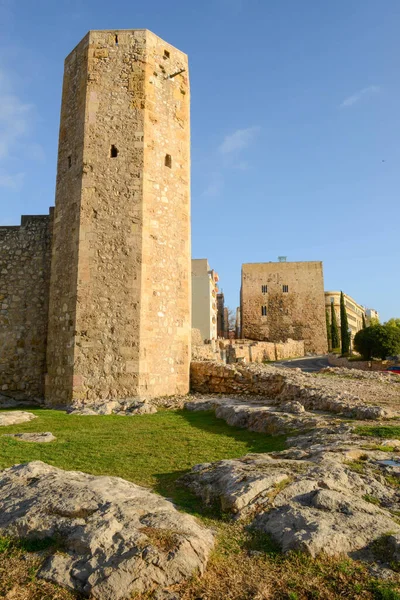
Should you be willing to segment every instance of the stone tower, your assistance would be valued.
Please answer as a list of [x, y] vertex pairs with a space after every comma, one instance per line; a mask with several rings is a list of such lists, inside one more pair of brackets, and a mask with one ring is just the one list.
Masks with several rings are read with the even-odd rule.
[[147, 30], [90, 31], [66, 59], [62, 100], [51, 272], [46, 387], [46, 403], [54, 405], [67, 405], [74, 401], [92, 403], [100, 400], [153, 397], [187, 392], [189, 385], [190, 337], [191, 320], [190, 316], [190, 98], [187, 56]]

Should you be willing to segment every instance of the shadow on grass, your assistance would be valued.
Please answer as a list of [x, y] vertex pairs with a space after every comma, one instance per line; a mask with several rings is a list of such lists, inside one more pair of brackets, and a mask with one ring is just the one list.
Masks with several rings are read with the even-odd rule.
[[190, 426], [200, 429], [208, 433], [233, 438], [247, 444], [248, 448], [248, 453], [263, 453], [275, 451], [280, 451], [286, 449], [286, 435], [280, 435], [272, 436], [267, 434], [251, 431], [247, 429], [228, 425], [223, 419], [217, 418], [214, 411], [190, 411], [184, 410], [175, 411], [190, 424]]
[[[197, 411], [180, 410], [176, 413], [192, 427], [219, 437], [231, 438], [247, 445], [243, 455], [251, 453], [266, 453], [286, 449], [286, 435], [272, 436], [250, 431], [246, 429], [230, 426], [222, 419], [216, 418], [214, 411]], [[207, 506], [193, 493], [181, 484], [179, 480], [191, 470], [189, 469], [155, 474], [157, 483], [154, 489], [163, 496], [173, 501], [177, 506], [185, 511], [199, 516], [219, 519], [224, 518], [218, 501]]]

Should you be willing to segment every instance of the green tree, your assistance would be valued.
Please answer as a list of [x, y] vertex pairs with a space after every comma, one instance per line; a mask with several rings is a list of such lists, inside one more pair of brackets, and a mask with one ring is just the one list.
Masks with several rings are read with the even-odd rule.
[[391, 326], [400, 328], [400, 318], [391, 318], [393, 319], [389, 319], [385, 324], [387, 326]]
[[331, 327], [329, 313], [328, 309], [326, 309], [326, 328], [327, 332], [328, 350], [330, 351], [332, 350], [331, 337]]
[[362, 317], [362, 328], [365, 329], [366, 327], [366, 322], [365, 315], [363, 312]]
[[355, 350], [359, 353], [364, 360], [371, 360], [374, 343], [373, 338], [373, 327], [370, 326], [362, 329], [357, 332], [354, 338], [354, 346]]
[[350, 338], [349, 327], [346, 308], [345, 307], [344, 295], [341, 291], [340, 302], [340, 317], [341, 327], [340, 325], [341, 333], [341, 351], [342, 355], [348, 355], [350, 348]]
[[354, 347], [362, 356], [366, 360], [370, 360], [374, 357], [379, 358], [383, 360], [390, 356], [396, 355], [400, 354], [400, 327], [396, 327], [388, 324], [383, 325], [377, 324], [358, 331], [354, 340]]
[[335, 311], [333, 302], [331, 302], [331, 341], [332, 349], [336, 349], [339, 348], [340, 344], [340, 340], [339, 331], [337, 323], [336, 311]]

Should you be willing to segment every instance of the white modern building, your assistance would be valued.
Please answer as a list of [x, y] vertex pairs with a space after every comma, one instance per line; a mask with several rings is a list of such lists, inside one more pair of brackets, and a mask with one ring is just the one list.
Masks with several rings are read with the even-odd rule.
[[217, 300], [218, 286], [217, 288], [218, 277], [217, 273], [211, 269], [207, 259], [192, 259], [192, 328], [200, 330], [203, 341], [208, 340], [217, 340]]

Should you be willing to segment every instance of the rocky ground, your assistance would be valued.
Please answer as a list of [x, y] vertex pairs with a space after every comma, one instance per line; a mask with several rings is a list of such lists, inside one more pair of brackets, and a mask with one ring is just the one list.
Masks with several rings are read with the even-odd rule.
[[[289, 450], [277, 453], [245, 456], [239, 459], [195, 466], [181, 481], [207, 504], [217, 503], [221, 510], [236, 519], [251, 519], [251, 527], [271, 535], [283, 551], [301, 550], [315, 556], [322, 552], [332, 555], [343, 553], [370, 561], [381, 569], [391, 568], [400, 561], [400, 442], [395, 439], [382, 443], [377, 439], [356, 434], [356, 430], [362, 423], [400, 425], [400, 378], [376, 373], [366, 373], [343, 369], [326, 369], [319, 375], [285, 371], [280, 377], [274, 367], [255, 365], [238, 369], [224, 368], [215, 369], [212, 378], [198, 383], [199, 388], [213, 391], [220, 386], [224, 389], [238, 384], [243, 394], [240, 398], [229, 395], [199, 396], [185, 405], [188, 410], [212, 410], [231, 425], [272, 434], [297, 431], [298, 435], [288, 439]], [[269, 396], [251, 395], [263, 386], [269, 388]]]
[[145, 592], [179, 583], [196, 573], [202, 573], [214, 543], [214, 537], [211, 531], [197, 522], [194, 518], [176, 510], [172, 503], [146, 489], [116, 477], [97, 477], [78, 472], [62, 470], [39, 461], [18, 465], [2, 471], [0, 478], [0, 533], [12, 538], [61, 540], [41, 567], [40, 577], [95, 599], [108, 600], [120, 600], [130, 598], [132, 594]]
[[[331, 590], [328, 574], [323, 593], [316, 597], [309, 581], [297, 581], [295, 574], [288, 579], [286, 591], [276, 592], [287, 575], [267, 575], [265, 558], [262, 548], [252, 554], [241, 546], [236, 556], [232, 552], [232, 539], [259, 536], [270, 539], [284, 554], [299, 551], [317, 561], [318, 569], [330, 572], [332, 561], [355, 559], [363, 561], [370, 574], [395, 582], [400, 565], [400, 440], [368, 436], [361, 426], [400, 427], [400, 377], [345, 369], [326, 369], [317, 375], [263, 365], [229, 366], [203, 361], [192, 367], [193, 395], [110, 407], [74, 407], [77, 414], [139, 414], [164, 409], [212, 410], [230, 425], [268, 434], [289, 434], [287, 450], [196, 465], [180, 481], [216, 514], [226, 514], [230, 537], [227, 563], [211, 552], [215, 542], [212, 530], [189, 515], [177, 511], [171, 503], [145, 489], [121, 479], [66, 471], [38, 462], [12, 467], [0, 473], [0, 533], [15, 538], [52, 538], [53, 547], [39, 567], [39, 575], [72, 590], [102, 600], [127, 598], [134, 592], [140, 597], [170, 600], [234, 598], [238, 600], [278, 598], [400, 598], [397, 591], [385, 596], [374, 593], [378, 588], [359, 567], [349, 567], [346, 583], [335, 581], [336, 592]], [[22, 411], [9, 411], [0, 415], [0, 425], [17, 424], [32, 419], [35, 415]], [[38, 434], [31, 441], [51, 441], [50, 434]], [[297, 592], [290, 596], [290, 585], [296, 585]], [[204, 585], [197, 576], [205, 571]], [[322, 584], [319, 572], [315, 588]], [[53, 544], [59, 537], [62, 547]], [[237, 560], [245, 565], [241, 571]]]
[[[329, 555], [345, 553], [350, 556], [379, 562], [389, 567], [393, 560], [400, 560], [400, 493], [398, 482], [400, 475], [399, 440], [389, 440], [381, 450], [378, 441], [355, 434], [351, 425], [339, 424], [334, 427], [321, 428], [315, 432], [290, 438], [288, 450], [270, 454], [248, 455], [239, 459], [195, 466], [181, 481], [207, 503], [219, 503], [221, 510], [236, 519], [251, 518], [251, 526], [272, 536], [284, 552], [291, 550], [301, 550], [315, 556], [322, 552]], [[384, 556], [381, 545], [377, 556], [373, 545], [384, 538], [387, 552]]]

